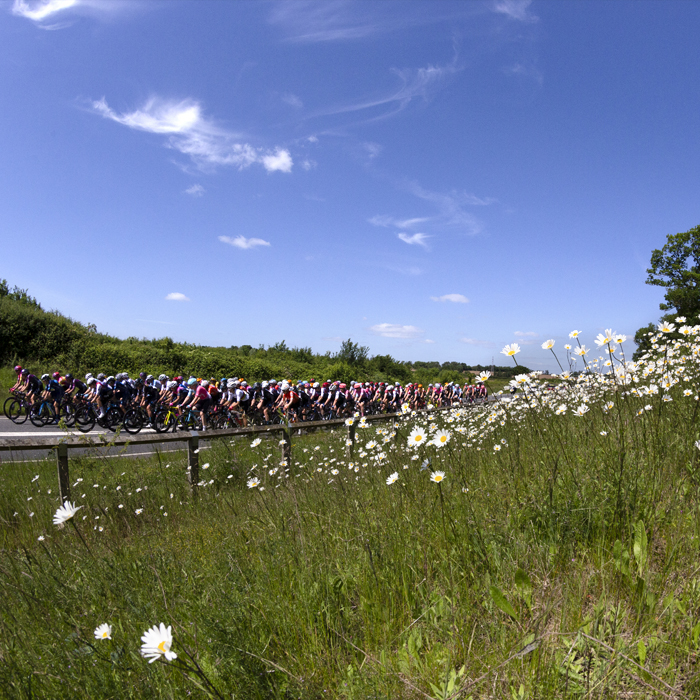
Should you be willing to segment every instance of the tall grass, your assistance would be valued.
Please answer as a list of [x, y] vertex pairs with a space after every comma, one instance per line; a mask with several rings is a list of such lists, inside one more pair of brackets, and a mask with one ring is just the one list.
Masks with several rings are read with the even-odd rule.
[[[358, 428], [354, 456], [346, 456], [345, 432], [294, 436], [292, 464], [284, 464], [278, 443], [217, 441], [200, 454], [202, 481], [195, 498], [187, 487], [184, 453], [139, 460], [90, 457], [70, 461], [74, 500], [82, 506], [71, 524], [59, 530], [50, 523], [57, 504], [54, 463], [3, 464], [0, 497], [0, 685], [6, 697], [205, 697], [268, 698], [697, 697], [700, 687], [695, 665], [700, 641], [700, 592], [696, 362], [690, 343], [678, 349], [659, 347], [661, 364], [617, 365], [619, 374], [566, 379], [555, 392], [544, 391], [534, 376], [517, 379], [526, 390], [518, 401], [424, 418], [408, 415], [391, 428]], [[198, 673], [165, 661], [149, 664], [139, 655], [140, 635], [160, 621], [173, 626], [173, 650]], [[95, 640], [92, 630], [105, 621], [113, 626], [112, 640]], [[440, 428], [449, 431], [449, 440], [439, 448], [431, 441]], [[409, 447], [410, 436], [421, 426], [429, 438]], [[664, 376], [679, 382], [663, 389]]]

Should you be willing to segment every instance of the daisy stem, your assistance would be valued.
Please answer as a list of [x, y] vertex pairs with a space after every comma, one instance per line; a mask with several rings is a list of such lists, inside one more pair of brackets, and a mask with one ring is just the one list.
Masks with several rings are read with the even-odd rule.
[[81, 541], [90, 555], [94, 558], [94, 556], [87, 544], [76, 524], [73, 518], [70, 519], [71, 524], [75, 530]]

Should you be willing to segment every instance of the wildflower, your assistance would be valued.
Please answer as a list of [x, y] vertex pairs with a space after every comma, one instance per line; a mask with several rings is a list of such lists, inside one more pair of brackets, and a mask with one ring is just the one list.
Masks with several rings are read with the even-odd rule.
[[32, 479], [32, 482], [30, 483], [33, 483], [39, 479], [40, 477], [41, 476], [37, 475]]
[[368, 425], [367, 421], [365, 417], [362, 417], [359, 421], [358, 425], [362, 428], [368, 427]]
[[386, 480], [386, 485], [390, 485], [394, 483], [398, 480], [398, 472], [393, 472]]
[[584, 404], [582, 404], [576, 409], [574, 413], [578, 416], [582, 416], [590, 410], [588, 406]]
[[408, 440], [409, 446], [416, 446], [425, 442], [426, 434], [425, 430], [421, 427], [415, 427], [409, 435]]
[[491, 372], [486, 371], [481, 373], [474, 379], [478, 382], [486, 382], [491, 376]]
[[251, 444], [251, 448], [254, 448], [261, 444], [261, 438], [255, 438]]
[[670, 333], [674, 331], [675, 329], [675, 325], [671, 323], [667, 323], [663, 322], [662, 323], [657, 325], [658, 330], [662, 333]]
[[574, 351], [575, 354], [582, 357], [586, 355], [589, 351], [589, 349], [587, 349], [585, 345], [582, 345], [582, 346], [575, 348]]
[[627, 338], [625, 335], [621, 334], [616, 334], [613, 339], [615, 343], [620, 344], [624, 343], [625, 342]]
[[573, 339], [573, 338], [577, 338], [580, 335], [581, 331], [575, 330], [574, 330], [570, 332], [569, 337]]
[[377, 444], [374, 440], [370, 441], [365, 445], [365, 449], [370, 450], [376, 447], [378, 445]]
[[497, 444], [493, 446], [494, 451], [496, 452], [502, 450], [501, 445]]
[[172, 637], [171, 626], [165, 627], [164, 623], [160, 623], [160, 627], [153, 627], [146, 631], [141, 638], [143, 643], [140, 652], [142, 656], [149, 659], [149, 663], [152, 663], [163, 656], [170, 662], [178, 657], [175, 653], [170, 651], [172, 643]]
[[520, 352], [520, 347], [517, 343], [513, 343], [505, 346], [501, 352], [503, 354], [507, 356], [513, 357], [515, 355]]
[[555, 343], [555, 339], [549, 339], [542, 343], [541, 347], [545, 350], [550, 349], [552, 349]]
[[260, 480], [256, 477], [251, 477], [247, 482], [248, 489], [249, 488], [254, 488], [259, 486], [260, 482]]
[[138, 515], [139, 515], [143, 512], [143, 508], [139, 508], [135, 510], [135, 514]]
[[450, 435], [449, 431], [443, 430], [438, 430], [435, 435], [431, 443], [437, 447], [441, 447], [447, 443], [450, 439]]
[[111, 635], [112, 629], [110, 625], [105, 622], [97, 627], [94, 631], [94, 635], [96, 639], [111, 639]]
[[57, 526], [62, 527], [64, 523], [73, 518], [73, 517], [82, 506], [74, 506], [70, 501], [66, 501], [62, 506], [58, 508], [53, 518], [53, 524]]
[[41, 534], [38, 538], [37, 537], [38, 541], [40, 541], [40, 542], [45, 540], [45, 537], [42, 535]]
[[443, 471], [436, 471], [431, 473], [431, 475], [430, 480], [436, 483], [440, 483], [444, 478], [445, 474]]
[[334, 469], [331, 470], [331, 474], [335, 476], [336, 475], [338, 475], [339, 471], [339, 470], [334, 468]]
[[355, 422], [353, 417], [350, 417], [345, 420], [345, 424], [348, 426], [352, 426], [354, 423]]
[[205, 463], [202, 467], [202, 469], [208, 469], [210, 465], [209, 463]]

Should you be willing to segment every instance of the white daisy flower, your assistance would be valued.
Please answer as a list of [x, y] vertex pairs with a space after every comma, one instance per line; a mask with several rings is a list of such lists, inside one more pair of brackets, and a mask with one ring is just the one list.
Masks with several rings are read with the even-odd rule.
[[97, 627], [94, 631], [94, 635], [96, 639], [111, 639], [112, 628], [108, 623], [103, 623]]
[[140, 652], [145, 658], [149, 658], [149, 664], [163, 657], [170, 662], [178, 657], [174, 652], [170, 651], [172, 643], [172, 635], [171, 626], [166, 627], [162, 622], [159, 627], [153, 627], [146, 631], [141, 638], [143, 643]]

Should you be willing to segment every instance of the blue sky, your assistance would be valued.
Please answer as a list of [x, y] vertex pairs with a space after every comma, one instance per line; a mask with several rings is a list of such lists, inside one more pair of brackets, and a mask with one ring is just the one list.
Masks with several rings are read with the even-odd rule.
[[1, 276], [33, 293], [43, 304], [119, 337], [161, 337], [207, 345], [286, 344], [335, 351], [344, 337], [400, 359], [504, 363], [502, 345], [519, 341], [523, 365], [552, 369], [540, 342], [554, 337], [560, 350], [570, 330], [579, 329], [588, 345], [603, 327], [629, 334], [659, 315], [660, 290], [644, 284], [650, 254], [669, 235], [700, 224], [700, 59], [696, 41], [700, 2], [489, 1], [366, 2], [88, 0], [0, 1], [0, 208]]

